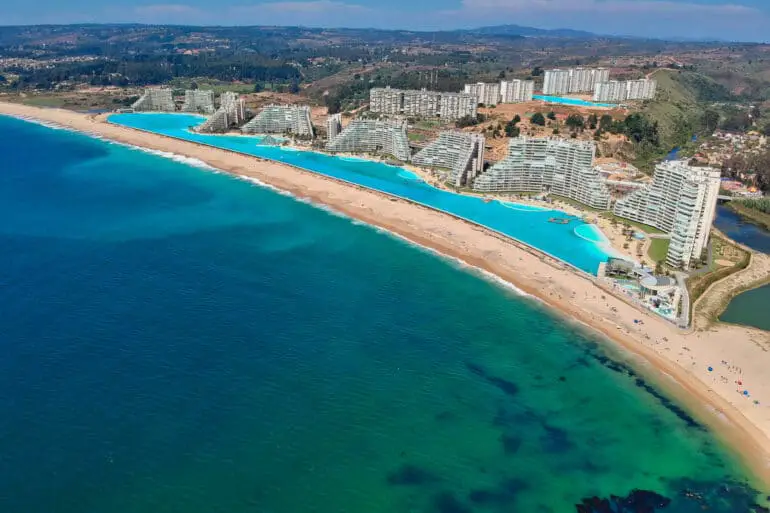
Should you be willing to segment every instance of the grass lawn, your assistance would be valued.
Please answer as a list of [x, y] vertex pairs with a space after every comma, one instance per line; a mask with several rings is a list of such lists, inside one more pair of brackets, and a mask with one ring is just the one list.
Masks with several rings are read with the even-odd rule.
[[420, 141], [424, 141], [426, 138], [425, 134], [413, 132], [409, 132], [407, 135], [409, 141], [420, 142]]
[[670, 242], [670, 239], [651, 239], [651, 244], [648, 251], [648, 255], [650, 259], [654, 262], [661, 262], [665, 261], [669, 246]]
[[620, 224], [627, 224], [642, 231], [646, 233], [655, 234], [661, 234], [666, 233], [652, 226], [640, 223], [623, 218], [617, 216], [610, 212], [606, 212], [601, 214], [601, 216], [611, 220], [614, 219]]

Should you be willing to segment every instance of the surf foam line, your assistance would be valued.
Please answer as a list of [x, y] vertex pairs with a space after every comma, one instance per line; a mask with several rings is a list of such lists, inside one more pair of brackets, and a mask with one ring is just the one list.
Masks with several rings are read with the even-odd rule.
[[482, 268], [473, 265], [458, 257], [443, 253], [431, 247], [415, 242], [407, 237], [374, 224], [367, 223], [324, 204], [320, 204], [307, 198], [300, 197], [292, 193], [266, 183], [256, 178], [244, 175], [237, 175], [237, 177], [254, 185], [277, 193], [322, 210], [333, 215], [347, 220], [356, 225], [364, 226], [391, 237], [432, 255], [451, 262], [457, 268], [464, 271], [469, 271], [494, 284], [513, 292], [518, 296], [537, 299], [503, 278]]

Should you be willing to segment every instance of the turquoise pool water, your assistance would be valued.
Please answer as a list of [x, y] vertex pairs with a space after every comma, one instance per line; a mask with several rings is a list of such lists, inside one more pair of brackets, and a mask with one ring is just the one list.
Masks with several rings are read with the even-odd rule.
[[544, 95], [533, 95], [533, 99], [552, 103], [576, 106], [597, 107], [614, 107], [617, 106], [613, 104], [592, 102], [574, 98]]
[[[210, 135], [191, 132], [189, 128], [201, 123], [205, 118], [197, 115], [134, 113], [130, 114], [115, 114], [109, 117], [110, 122], [209, 145], [290, 164], [325, 175], [341, 179], [418, 202], [476, 222], [524, 242], [589, 273], [596, 274], [599, 264], [606, 261], [610, 255], [604, 245], [575, 234], [575, 227], [585, 224], [578, 218], [565, 225], [547, 222], [555, 215], [553, 210], [529, 207], [512, 203], [486, 202], [481, 198], [458, 194], [436, 188], [424, 182], [416, 175], [400, 167], [361, 159], [328, 155], [311, 151], [291, 150], [281, 147], [259, 145], [261, 138], [257, 136], [223, 135]], [[564, 213], [558, 211], [558, 217], [565, 217]]]

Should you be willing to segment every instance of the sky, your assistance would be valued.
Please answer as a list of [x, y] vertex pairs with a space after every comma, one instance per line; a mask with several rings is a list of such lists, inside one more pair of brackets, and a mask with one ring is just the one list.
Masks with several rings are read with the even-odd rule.
[[692, 38], [740, 41], [770, 41], [770, 0], [215, 0], [2, 0], [0, 11], [0, 25], [56, 23], [61, 24], [86, 22], [93, 23], [132, 22], [155, 24], [226, 25], [301, 25], [315, 27], [398, 28], [417, 30], [468, 28], [505, 24], [514, 24], [546, 28], [568, 28], [585, 30], [600, 34], [640, 36], [658, 38]]

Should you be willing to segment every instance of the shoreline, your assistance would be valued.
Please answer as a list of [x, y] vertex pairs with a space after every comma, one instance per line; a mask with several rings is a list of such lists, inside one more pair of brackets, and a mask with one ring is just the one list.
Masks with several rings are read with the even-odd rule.
[[[573, 271], [562, 262], [554, 263], [531, 248], [526, 249], [485, 229], [433, 209], [286, 165], [211, 147], [109, 124], [75, 112], [0, 103], [0, 113], [57, 124], [75, 131], [142, 148], [171, 153], [197, 159], [216, 169], [241, 177], [255, 178], [266, 185], [329, 207], [343, 215], [389, 231], [401, 238], [492, 275], [537, 299], [561, 317], [585, 326], [612, 341], [611, 346], [631, 355], [635, 362], [634, 369], [655, 377], [655, 383], [669, 395], [685, 405], [720, 439], [741, 456], [741, 460], [766, 487], [770, 484], [770, 382], [762, 384], [763, 373], [770, 363], [770, 334], [756, 330], [720, 325], [705, 331], [684, 333], [650, 312], [638, 310], [589, 277]], [[704, 368], [726, 360], [739, 369], [741, 379], [748, 382], [754, 397], [763, 399], [758, 406], [734, 391], [731, 383], [716, 380], [716, 374], [727, 370], [710, 373]], [[635, 323], [636, 318], [645, 320], [642, 326]]]

